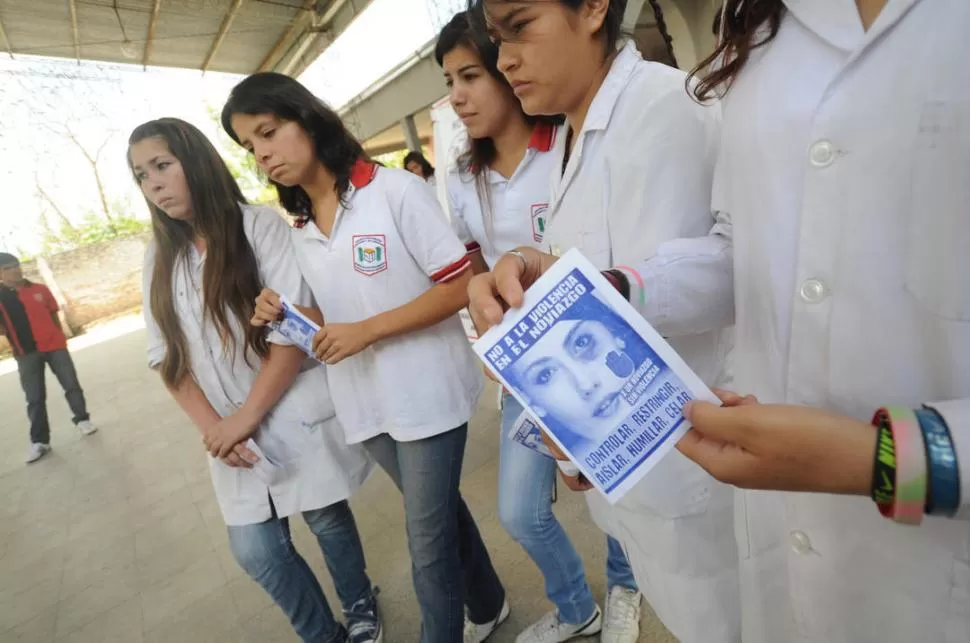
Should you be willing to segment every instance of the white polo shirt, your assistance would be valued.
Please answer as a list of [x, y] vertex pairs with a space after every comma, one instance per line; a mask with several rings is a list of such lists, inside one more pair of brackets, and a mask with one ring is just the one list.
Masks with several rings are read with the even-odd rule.
[[[373, 465], [361, 447], [347, 446], [329, 394], [326, 367], [307, 359], [302, 372], [263, 420], [254, 438], [264, 454], [285, 470], [275, 483], [267, 487], [252, 470], [230, 467], [217, 459], [209, 458], [211, 480], [227, 526], [262, 523], [272, 517], [270, 498], [278, 516], [283, 517], [333, 504], [348, 498], [364, 482]], [[237, 347], [233, 354], [227, 354], [214, 323], [204, 320], [202, 285], [205, 257], [192, 247], [189, 255], [176, 264], [172, 286], [172, 300], [187, 344], [191, 374], [218, 415], [226, 417], [243, 406], [259, 371], [260, 359], [250, 352], [248, 361], [244, 358], [245, 330], [230, 316]], [[312, 297], [302, 278], [291, 247], [290, 228], [271, 208], [243, 205], [244, 230], [256, 256], [262, 283], [301, 305], [312, 305]], [[158, 368], [166, 355], [166, 345], [149, 306], [155, 251], [153, 243], [146, 253], [143, 275], [144, 314], [148, 344], [149, 367]], [[269, 334], [269, 342], [286, 345], [290, 342], [275, 332]]]
[[551, 153], [555, 140], [557, 127], [541, 123], [534, 130], [525, 155], [511, 177], [507, 178], [492, 169], [486, 170], [489, 187], [489, 201], [490, 225], [485, 220], [485, 211], [478, 193], [476, 176], [454, 170], [448, 174], [447, 190], [453, 228], [470, 253], [480, 249], [487, 266], [492, 267], [505, 252], [521, 246], [539, 247], [545, 236], [549, 196], [549, 178], [556, 163], [555, 154]]
[[[561, 174], [567, 139], [565, 124], [557, 137], [551, 189], [547, 248], [557, 255], [575, 246], [600, 270], [623, 265], [640, 266], [646, 287], [643, 313], [705, 382], [713, 383], [721, 369], [730, 338], [724, 329], [730, 322], [732, 304], [730, 243], [722, 238], [707, 236], [716, 222], [709, 207], [716, 148], [716, 111], [696, 105], [686, 93], [684, 72], [644, 60], [632, 44], [627, 44], [616, 56], [604, 82], [594, 98], [565, 169]], [[594, 521], [623, 544], [642, 590], [667, 628], [683, 643], [734, 643], [740, 639], [740, 606], [737, 553], [732, 533], [732, 489], [708, 476], [702, 469], [674, 449], [617, 504], [610, 506], [600, 493], [586, 494]]]
[[[434, 194], [421, 179], [408, 172], [359, 162], [352, 173], [351, 185], [338, 210], [330, 238], [322, 234], [311, 219], [300, 221], [294, 231], [294, 244], [301, 269], [328, 323], [355, 323], [409, 303], [436, 285], [457, 277], [470, 266], [464, 247], [452, 230]], [[399, 441], [410, 441], [431, 437], [458, 427], [471, 418], [483, 385], [480, 369], [457, 313], [434, 326], [379, 342], [329, 369], [332, 396], [349, 443], [357, 443], [385, 433]]]

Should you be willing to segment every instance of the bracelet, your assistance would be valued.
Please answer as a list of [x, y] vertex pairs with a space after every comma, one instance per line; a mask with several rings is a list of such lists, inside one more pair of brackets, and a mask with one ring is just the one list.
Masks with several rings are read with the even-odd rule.
[[890, 427], [887, 422], [880, 421], [881, 417], [878, 413], [874, 421], [877, 432], [877, 437], [873, 467], [873, 472], [870, 495], [885, 517], [890, 517], [892, 505], [895, 497], [896, 462], [895, 451], [895, 445]]
[[626, 301], [630, 301], [630, 283], [626, 276], [622, 271], [616, 269], [603, 271], [602, 274], [621, 295]]
[[[616, 270], [621, 271], [626, 275], [632, 276], [637, 285], [638, 291], [638, 303], [636, 304], [638, 312], [642, 314], [645, 307], [645, 285], [644, 280], [638, 271], [628, 266], [622, 265], [614, 267]], [[630, 297], [627, 299], [632, 301], [632, 292]]]
[[928, 474], [928, 491], [925, 510], [926, 514], [950, 517], [956, 513], [960, 503], [960, 480], [955, 451], [949, 429], [941, 415], [931, 408], [925, 407], [915, 411], [925, 443]]
[[924, 441], [915, 413], [909, 409], [891, 407], [878, 410], [876, 420], [889, 426], [894, 441], [896, 466], [895, 495], [892, 505], [891, 519], [903, 524], [918, 525], [922, 520], [926, 501], [927, 471]]

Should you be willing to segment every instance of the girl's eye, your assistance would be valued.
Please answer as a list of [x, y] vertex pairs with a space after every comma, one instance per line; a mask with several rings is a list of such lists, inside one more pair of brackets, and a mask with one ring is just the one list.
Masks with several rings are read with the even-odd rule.
[[268, 139], [273, 137], [274, 133], [275, 133], [275, 129], [268, 129], [263, 132], [263, 137]]
[[166, 162], [164, 161], [157, 164], [157, 168], [161, 171], [162, 170], [164, 170], [171, 165], [171, 162]]
[[143, 172], [135, 175], [136, 180], [140, 183], [147, 179], [147, 174]]
[[446, 87], [450, 89], [451, 88], [452, 88], [454, 83], [452, 79], [450, 79], [450, 78], [446, 80]]

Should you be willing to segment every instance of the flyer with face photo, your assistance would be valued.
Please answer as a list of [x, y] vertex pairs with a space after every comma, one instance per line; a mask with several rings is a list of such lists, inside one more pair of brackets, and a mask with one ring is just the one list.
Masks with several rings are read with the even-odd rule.
[[523, 307], [508, 311], [502, 323], [491, 329], [473, 346], [477, 354], [594, 486], [613, 504], [620, 499], [675, 445], [691, 426], [681, 413], [685, 402], [697, 398], [720, 404], [717, 398], [665, 341], [577, 249], [565, 254], [527, 291]]

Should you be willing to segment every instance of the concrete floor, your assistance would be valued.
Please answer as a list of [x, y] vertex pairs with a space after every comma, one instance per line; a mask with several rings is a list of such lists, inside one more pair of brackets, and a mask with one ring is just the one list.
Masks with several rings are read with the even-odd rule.
[[[82, 440], [71, 425], [68, 411], [55, 379], [48, 375], [53, 453], [30, 467], [22, 463], [28, 440], [23, 399], [16, 373], [0, 374], [0, 641], [120, 643], [174, 642], [267, 643], [297, 641], [286, 619], [257, 586], [246, 577], [229, 554], [225, 529], [210, 485], [204, 454], [197, 434], [144, 363], [144, 333], [137, 331], [75, 351], [75, 360], [99, 434]], [[513, 642], [518, 632], [550, 609], [539, 573], [521, 549], [504, 533], [496, 514], [497, 424], [494, 389], [489, 389], [471, 426], [462, 486], [508, 592], [513, 616], [489, 641]], [[352, 501], [367, 555], [371, 577], [380, 586], [386, 643], [416, 642], [420, 618], [412, 589], [400, 497], [383, 473], [374, 475]], [[565, 490], [557, 504], [557, 513], [586, 561], [594, 593], [601, 598], [604, 591], [604, 537], [588, 520], [583, 499]], [[301, 520], [293, 528], [295, 544], [315, 570], [336, 606], [319, 549]], [[674, 641], [645, 605], [640, 642]]]

